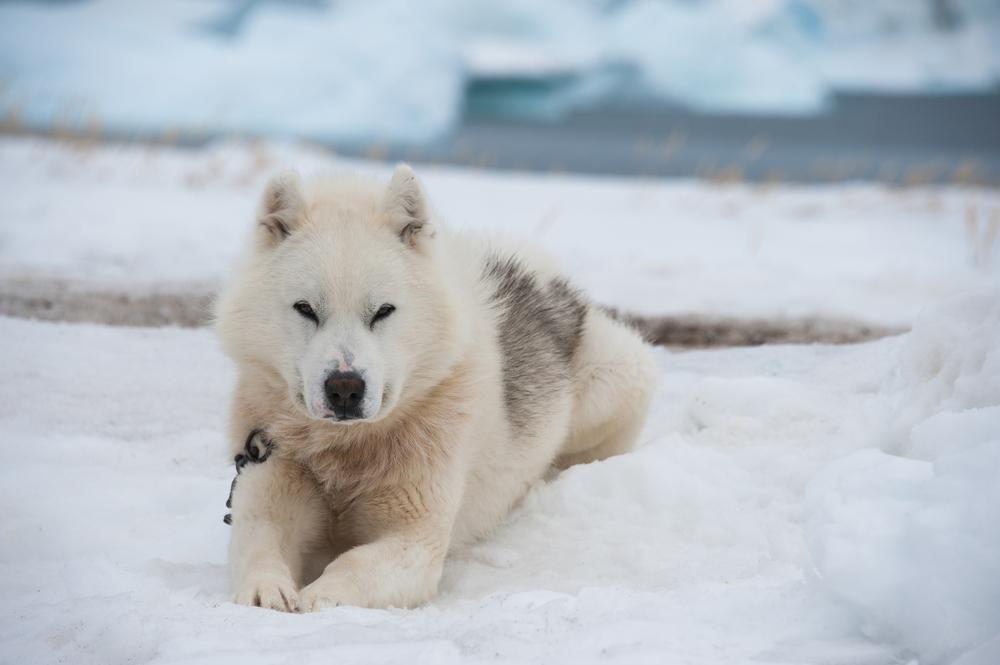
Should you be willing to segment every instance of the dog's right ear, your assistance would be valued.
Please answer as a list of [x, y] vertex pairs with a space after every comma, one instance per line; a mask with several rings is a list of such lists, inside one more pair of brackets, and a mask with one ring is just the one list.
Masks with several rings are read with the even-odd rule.
[[304, 221], [306, 208], [299, 177], [292, 171], [272, 177], [267, 183], [258, 214], [258, 237], [263, 247], [274, 247], [294, 232]]

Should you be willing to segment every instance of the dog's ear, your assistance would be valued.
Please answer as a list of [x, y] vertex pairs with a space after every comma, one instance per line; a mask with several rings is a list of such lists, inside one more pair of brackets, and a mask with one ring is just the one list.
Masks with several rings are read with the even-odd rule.
[[267, 247], [276, 246], [302, 225], [305, 216], [306, 208], [299, 177], [293, 172], [287, 172], [271, 178], [267, 184], [258, 210], [258, 233], [263, 245]]
[[412, 168], [406, 164], [399, 164], [395, 169], [383, 199], [383, 213], [392, 229], [407, 246], [418, 248], [434, 236], [434, 230], [430, 220], [429, 208], [423, 190]]

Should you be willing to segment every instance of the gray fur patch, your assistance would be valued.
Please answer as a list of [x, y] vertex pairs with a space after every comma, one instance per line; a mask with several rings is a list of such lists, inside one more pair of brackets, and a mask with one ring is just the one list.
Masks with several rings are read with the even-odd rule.
[[583, 331], [587, 305], [582, 295], [561, 278], [541, 282], [514, 257], [493, 254], [484, 264], [483, 278], [494, 286], [491, 301], [498, 313], [499, 340], [503, 359], [503, 385], [505, 408], [516, 431], [522, 431], [530, 426], [534, 419], [547, 413], [552, 395], [564, 389], [570, 376], [570, 364], [578, 348]]

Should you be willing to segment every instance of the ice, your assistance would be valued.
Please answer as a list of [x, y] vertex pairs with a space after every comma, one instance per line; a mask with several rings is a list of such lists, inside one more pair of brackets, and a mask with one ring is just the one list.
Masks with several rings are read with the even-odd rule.
[[490, 2], [483, 0], [300, 2], [253, 1], [237, 6], [220, 0], [158, 3], [94, 0], [80, 3], [6, 3], [0, 7], [0, 76], [5, 82], [0, 109], [32, 127], [95, 127], [122, 132], [241, 132], [355, 142], [377, 140], [420, 142], [445, 134], [460, 118], [469, 81], [502, 76], [525, 80], [565, 78], [575, 83], [535, 109], [548, 115], [622, 96], [678, 102], [705, 111], [800, 113], [822, 110], [832, 89], [895, 91], [990, 90], [1000, 77], [1000, 14], [989, 0], [939, 3], [898, 0], [877, 3], [818, 0], [619, 2]]

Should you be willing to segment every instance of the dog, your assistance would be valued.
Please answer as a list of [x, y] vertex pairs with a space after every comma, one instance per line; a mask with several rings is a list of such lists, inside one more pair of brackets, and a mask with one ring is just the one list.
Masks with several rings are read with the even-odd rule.
[[547, 470], [594, 461], [631, 450], [643, 426], [658, 376], [651, 349], [637, 333], [590, 303], [540, 250], [470, 233], [449, 232], [437, 224], [423, 188], [409, 165], [398, 165], [387, 186], [350, 175], [304, 180], [293, 174], [278, 175], [266, 185], [250, 246], [216, 303], [215, 327], [223, 348], [239, 369], [231, 410], [232, 453], [267, 450], [263, 462], [244, 465], [232, 493], [230, 564], [236, 603], [286, 611], [312, 611], [343, 605], [377, 608], [417, 606], [435, 597], [447, 552], [488, 534]]

